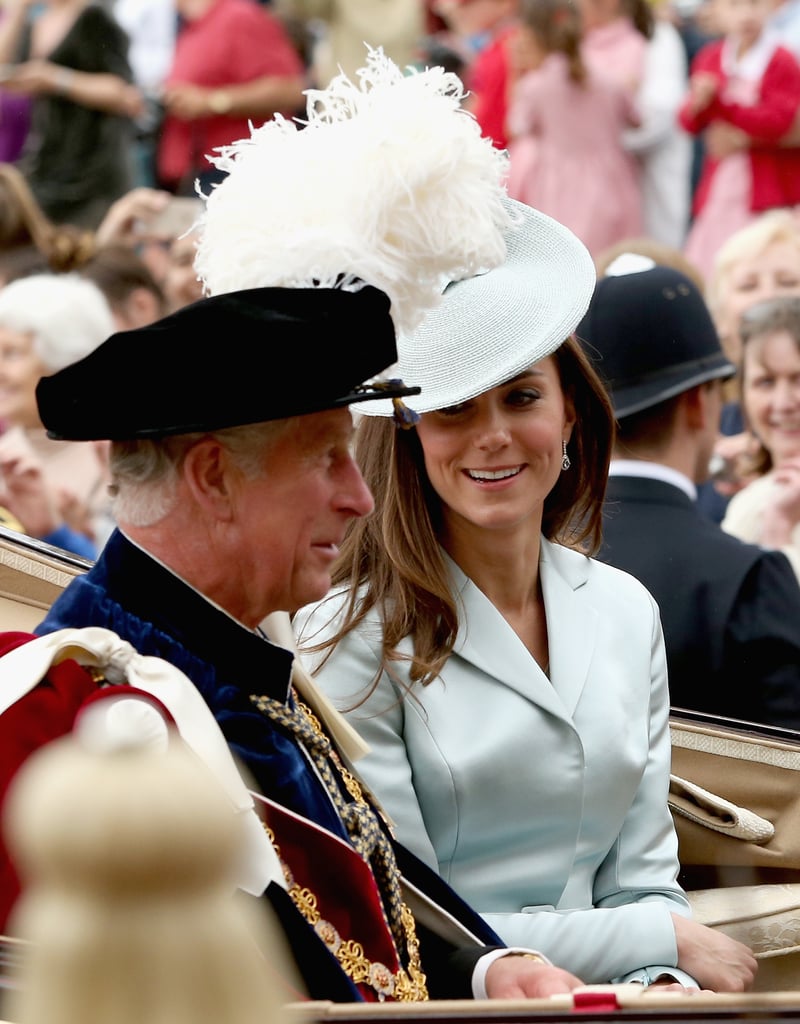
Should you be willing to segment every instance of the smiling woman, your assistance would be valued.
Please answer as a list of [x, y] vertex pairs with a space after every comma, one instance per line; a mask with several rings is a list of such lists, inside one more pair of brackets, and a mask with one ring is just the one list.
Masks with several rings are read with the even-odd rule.
[[623, 980], [735, 991], [750, 986], [756, 964], [747, 948], [692, 922], [686, 896], [677, 883], [677, 841], [665, 801], [670, 765], [667, 680], [661, 626], [655, 601], [635, 579], [589, 557], [599, 546], [602, 506], [614, 423], [607, 395], [573, 335], [593, 292], [594, 272], [587, 249], [566, 228], [520, 203], [510, 203], [516, 225], [506, 234], [506, 262], [485, 274], [452, 284], [418, 330], [398, 341], [399, 372], [422, 393], [406, 401], [421, 415], [415, 429], [396, 430], [389, 402], [365, 405], [356, 435], [356, 458], [375, 499], [376, 513], [351, 524], [335, 570], [333, 596], [299, 612], [294, 625], [320, 683], [372, 748], [359, 768], [395, 823], [398, 837], [468, 899], [508, 944], [537, 948], [589, 984]]
[[800, 577], [800, 297], [782, 297], [759, 303], [744, 313], [741, 324], [743, 351], [741, 378], [742, 401], [747, 424], [760, 445], [753, 459], [756, 478], [731, 499], [722, 526], [728, 532], [745, 540], [784, 550]]

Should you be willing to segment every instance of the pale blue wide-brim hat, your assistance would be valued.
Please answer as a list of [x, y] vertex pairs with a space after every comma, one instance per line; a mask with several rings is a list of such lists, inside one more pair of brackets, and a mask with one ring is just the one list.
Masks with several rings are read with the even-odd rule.
[[[412, 333], [398, 336], [398, 362], [389, 375], [401, 377], [407, 385], [421, 387], [421, 394], [404, 400], [418, 414], [462, 403], [506, 381], [533, 364], [552, 354], [574, 331], [588, 309], [597, 277], [592, 259], [584, 244], [560, 222], [510, 198], [507, 202], [515, 223], [506, 234], [507, 257], [503, 264], [483, 274], [448, 284], [439, 302]], [[393, 416], [392, 401], [376, 401], [353, 407], [365, 415]]]

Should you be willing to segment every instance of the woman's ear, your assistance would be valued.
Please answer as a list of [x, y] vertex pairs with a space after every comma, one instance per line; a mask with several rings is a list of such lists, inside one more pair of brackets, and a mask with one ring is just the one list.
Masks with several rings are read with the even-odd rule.
[[182, 474], [186, 487], [197, 505], [215, 519], [228, 521], [233, 515], [232, 502], [233, 493], [232, 484], [232, 474], [234, 469], [227, 451], [219, 441], [209, 436], [192, 446], [186, 454], [182, 466]]
[[570, 441], [576, 421], [576, 417], [574, 401], [571, 395], [565, 394], [564, 399], [564, 431], [562, 436], [566, 443]]

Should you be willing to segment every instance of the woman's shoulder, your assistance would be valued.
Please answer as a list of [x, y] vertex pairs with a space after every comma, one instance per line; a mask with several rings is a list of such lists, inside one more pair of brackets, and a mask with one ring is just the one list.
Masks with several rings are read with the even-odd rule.
[[650, 592], [641, 581], [629, 573], [578, 550], [555, 543], [549, 542], [549, 548], [554, 565], [565, 574], [575, 589], [586, 587], [594, 600], [603, 607], [609, 609], [619, 608], [621, 604], [631, 606], [656, 605]]
[[[300, 645], [313, 645], [323, 642], [331, 637], [341, 628], [350, 605], [351, 591], [349, 586], [341, 585], [336, 587], [325, 597], [300, 609], [293, 617], [293, 626]], [[365, 636], [374, 632], [379, 643], [381, 634], [380, 619], [374, 608], [357, 627], [357, 632]], [[363, 588], [359, 588], [356, 594], [356, 602], [363, 595]]]

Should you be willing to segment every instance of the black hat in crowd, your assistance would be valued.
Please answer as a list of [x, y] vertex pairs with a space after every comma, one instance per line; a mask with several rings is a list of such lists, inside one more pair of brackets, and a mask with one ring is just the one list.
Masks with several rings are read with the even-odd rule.
[[400, 380], [363, 384], [397, 360], [395, 333], [387, 294], [367, 285], [357, 291], [308, 288], [254, 288], [200, 300], [163, 319], [139, 329], [116, 333], [83, 359], [49, 377], [42, 378], [37, 387], [38, 412], [50, 438], [66, 440], [128, 440], [213, 430], [306, 414], [373, 399], [417, 394], [420, 389], [405, 387]]
[[715, 326], [703, 297], [692, 280], [676, 269], [655, 264], [648, 260], [645, 269], [616, 274], [613, 263], [606, 276], [598, 280], [588, 311], [575, 332], [586, 353], [609, 389], [616, 416], [620, 419], [653, 406], [707, 381], [733, 376], [736, 369], [723, 353]]

